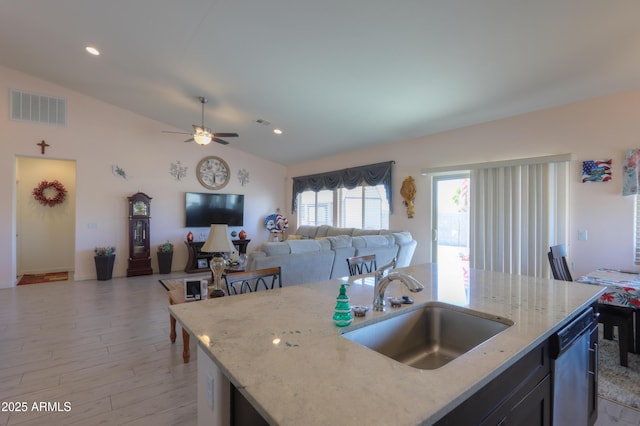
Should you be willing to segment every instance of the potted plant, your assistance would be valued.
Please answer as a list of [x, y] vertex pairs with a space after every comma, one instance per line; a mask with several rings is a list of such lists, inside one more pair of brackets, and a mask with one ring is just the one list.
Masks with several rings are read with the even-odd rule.
[[173, 244], [167, 241], [159, 246], [157, 254], [158, 259], [159, 271], [162, 274], [167, 274], [171, 272], [172, 259], [173, 253]]
[[94, 249], [95, 256], [94, 257], [96, 269], [97, 279], [100, 280], [110, 280], [112, 277], [112, 273], [115, 260], [115, 247], [111, 246], [101, 246]]

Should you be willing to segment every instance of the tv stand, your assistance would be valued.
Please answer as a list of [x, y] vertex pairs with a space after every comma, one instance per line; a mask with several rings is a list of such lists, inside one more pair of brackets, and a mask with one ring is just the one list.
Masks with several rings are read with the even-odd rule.
[[[188, 259], [184, 271], [188, 273], [192, 273], [205, 272], [210, 270], [208, 265], [213, 256], [213, 253], [205, 253], [201, 252], [201, 249], [204, 244], [204, 241], [194, 242], [196, 241], [184, 241], [188, 250]], [[246, 254], [247, 247], [251, 239], [245, 239], [243, 240], [232, 240], [233, 245], [235, 246], [240, 254]]]

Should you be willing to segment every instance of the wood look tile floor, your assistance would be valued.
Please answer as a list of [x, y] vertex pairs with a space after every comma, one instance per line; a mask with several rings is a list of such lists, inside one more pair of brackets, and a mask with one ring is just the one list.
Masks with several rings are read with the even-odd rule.
[[[192, 338], [192, 355], [190, 364], [183, 363], [181, 333], [173, 345], [169, 339], [168, 293], [158, 282], [158, 278], [170, 278], [172, 275], [153, 275], [141, 277], [118, 278], [108, 281], [88, 281], [36, 284], [0, 290], [0, 405], [0, 425], [196, 425], [196, 346]], [[26, 412], [15, 412], [23, 402], [27, 404]]]
[[[184, 272], [167, 275], [155, 275], [99, 281], [60, 282], [30, 285], [0, 290], [0, 405], [0, 425], [84, 425], [196, 425], [196, 349], [194, 339], [191, 344], [191, 363], [183, 364], [180, 331], [175, 345], [169, 342], [168, 295], [157, 280], [185, 276]], [[601, 399], [598, 425], [640, 425], [640, 412]], [[26, 412], [16, 412], [22, 403], [26, 403]]]

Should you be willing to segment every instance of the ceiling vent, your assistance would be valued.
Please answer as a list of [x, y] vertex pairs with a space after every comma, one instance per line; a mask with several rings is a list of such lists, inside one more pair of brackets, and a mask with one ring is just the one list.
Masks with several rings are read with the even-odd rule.
[[65, 127], [67, 126], [67, 103], [66, 99], [25, 92], [12, 89], [10, 101], [10, 114], [11, 120], [43, 124], [54, 125]]

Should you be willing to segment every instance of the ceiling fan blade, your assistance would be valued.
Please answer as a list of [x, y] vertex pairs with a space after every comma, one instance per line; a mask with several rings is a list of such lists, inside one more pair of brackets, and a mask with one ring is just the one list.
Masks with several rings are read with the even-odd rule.
[[198, 97], [201, 103], [202, 107], [202, 123], [200, 126], [192, 124], [194, 131], [193, 133], [166, 131], [162, 133], [168, 133], [187, 134], [192, 136], [191, 138], [184, 141], [185, 142], [190, 142], [195, 141], [195, 136], [202, 137], [210, 137], [214, 141], [220, 144], [226, 145], [230, 143], [220, 138], [221, 137], [236, 137], [240, 136], [236, 133], [213, 133], [210, 128], [204, 126], [204, 105], [207, 101], [207, 99], [203, 97]]
[[188, 134], [186, 135], [192, 134], [187, 132], [182, 132], [166, 131], [161, 131], [161, 133], [178, 134]]

